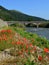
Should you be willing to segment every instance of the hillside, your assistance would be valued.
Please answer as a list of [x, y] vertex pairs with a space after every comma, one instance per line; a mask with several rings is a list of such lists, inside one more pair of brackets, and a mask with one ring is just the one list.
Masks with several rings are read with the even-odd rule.
[[7, 21], [47, 21], [44, 19], [39, 17], [31, 16], [28, 15], [15, 10], [9, 10], [1, 6], [0, 7], [0, 18]]
[[6, 27], [0, 31], [0, 65], [49, 65], [49, 40], [45, 39], [47, 38], [42, 38], [35, 34], [30, 33], [26, 32], [23, 28], [20, 28], [8, 26], [9, 27]]

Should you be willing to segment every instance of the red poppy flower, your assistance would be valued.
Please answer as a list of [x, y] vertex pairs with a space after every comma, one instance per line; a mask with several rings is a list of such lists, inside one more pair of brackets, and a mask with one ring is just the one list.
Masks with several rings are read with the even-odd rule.
[[5, 30], [1, 30], [1, 33], [5, 33], [7, 31]]
[[38, 60], [41, 61], [42, 61], [42, 56], [38, 56]]
[[4, 36], [3, 40], [7, 41], [7, 38], [5, 37]]
[[16, 44], [21, 44], [21, 42], [19, 41], [17, 41]]
[[14, 40], [13, 42], [12, 40], [12, 44], [15, 44]]
[[9, 33], [13, 32], [9, 29], [5, 31], [9, 32], [7, 33]]
[[26, 51], [27, 54], [28, 52], [28, 50], [24, 50]]
[[27, 40], [26, 37], [25, 39], [24, 37], [23, 40], [26, 44]]
[[28, 47], [28, 43], [26, 46], [27, 50], [29, 46]]
[[33, 50], [36, 51], [36, 46], [35, 47], [34, 45]]
[[49, 49], [48, 48], [44, 48], [44, 52], [48, 53], [49, 51]]
[[2, 37], [0, 37], [0, 40], [2, 40]]
[[32, 47], [34, 46], [30, 43], [29, 46]]

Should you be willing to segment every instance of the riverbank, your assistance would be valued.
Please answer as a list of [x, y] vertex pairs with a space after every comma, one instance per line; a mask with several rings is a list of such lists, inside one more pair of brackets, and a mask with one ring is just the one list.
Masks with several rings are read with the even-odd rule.
[[[39, 64], [44, 65], [49, 65], [49, 41], [47, 39], [39, 37], [37, 34], [33, 34], [33, 33], [26, 32], [24, 28], [12, 27], [11, 26], [9, 27], [4, 29], [0, 31], [0, 51], [1, 51], [0, 55], [3, 51], [4, 53], [2, 54], [6, 56], [5, 57], [4, 56], [5, 60], [1, 62], [0, 63], [2, 63], [4, 64], [1, 64], [0, 65], [1, 65], [5, 64], [4, 65], [12, 64], [11, 65], [15, 64], [16, 65], [41, 65]], [[8, 56], [10, 56], [8, 55], [12, 56], [8, 59], [5, 58]], [[13, 57], [15, 58], [11, 60], [12, 57]], [[7, 49], [9, 50], [6, 50]]]
[[35, 28], [31, 27], [27, 27], [25, 28], [27, 32], [30, 32], [34, 34], [34, 33], [43, 38], [45, 38], [49, 40], [49, 28]]

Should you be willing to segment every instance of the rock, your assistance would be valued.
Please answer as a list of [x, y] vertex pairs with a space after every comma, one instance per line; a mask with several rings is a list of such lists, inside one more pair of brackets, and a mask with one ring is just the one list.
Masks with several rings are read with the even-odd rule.
[[9, 49], [5, 49], [5, 50], [0, 52], [0, 62], [3, 61], [10, 60], [8, 59], [12, 60], [16, 58], [17, 57], [15, 57], [11, 55], [10, 56], [10, 52], [11, 48]]
[[12, 49], [6, 49], [5, 48], [4, 53], [6, 53], [10, 54], [10, 50]]
[[44, 50], [38, 47], [36, 47], [37, 51], [40, 53], [44, 52], [42, 51]]
[[31, 61], [33, 61], [35, 59], [33, 55], [31, 55], [30, 60]]
[[0, 20], [0, 28], [5, 27], [3, 26], [7, 26], [8, 28], [8, 26], [7, 22], [6, 22], [1, 19]]

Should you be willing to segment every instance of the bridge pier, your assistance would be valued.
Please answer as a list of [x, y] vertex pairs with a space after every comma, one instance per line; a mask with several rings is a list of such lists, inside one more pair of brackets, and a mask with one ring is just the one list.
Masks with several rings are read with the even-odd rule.
[[38, 23], [37, 25], [37, 29], [39, 27]]

